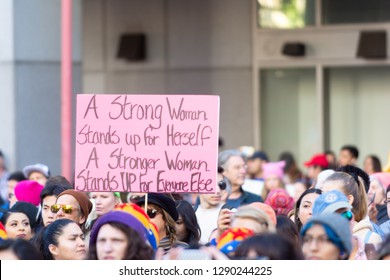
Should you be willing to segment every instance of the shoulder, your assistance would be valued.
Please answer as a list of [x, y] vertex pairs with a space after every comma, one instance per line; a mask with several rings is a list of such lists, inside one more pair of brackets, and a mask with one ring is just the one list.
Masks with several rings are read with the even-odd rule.
[[248, 192], [244, 191], [243, 194], [245, 202], [246, 203], [259, 202], [263, 202], [263, 198], [262, 200], [261, 196]]

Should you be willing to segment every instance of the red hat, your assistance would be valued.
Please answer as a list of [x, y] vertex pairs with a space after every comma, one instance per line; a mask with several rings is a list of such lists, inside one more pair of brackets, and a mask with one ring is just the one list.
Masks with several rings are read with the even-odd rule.
[[307, 167], [308, 167], [317, 165], [327, 169], [329, 164], [325, 154], [316, 154], [308, 161], [303, 164]]
[[268, 195], [265, 201], [265, 203], [273, 208], [277, 216], [278, 215], [288, 215], [288, 214], [294, 207], [294, 200], [288, 193], [285, 189], [272, 189]]

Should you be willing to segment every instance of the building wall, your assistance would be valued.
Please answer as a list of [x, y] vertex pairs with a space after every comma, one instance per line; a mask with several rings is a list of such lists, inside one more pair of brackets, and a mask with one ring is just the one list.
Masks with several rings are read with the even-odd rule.
[[[1, 44], [0, 51], [1, 102], [1, 121], [2, 127], [0, 141], [0, 147], [6, 156], [9, 171], [21, 170], [24, 166], [38, 162], [47, 164], [51, 170], [53, 175], [61, 174], [61, 48], [61, 1], [43, 0], [31, 1], [27, 0], [11, 1], [1, 1], [0, 11], [1, 17], [5, 16], [6, 22], [0, 26], [1, 34], [5, 36], [7, 44]], [[73, 60], [73, 92], [81, 92], [81, 2], [77, 0], [73, 2]]]
[[[85, 0], [83, 6], [83, 93], [116, 93], [139, 94], [157, 93], [170, 94], [216, 94], [221, 96], [220, 135], [225, 141], [225, 147], [234, 147], [253, 144], [252, 83], [252, 1], [220, 0], [153, 0], [149, 1], [135, 0]], [[116, 57], [120, 35], [133, 32], [144, 32], [147, 37], [147, 61], [130, 63]]]

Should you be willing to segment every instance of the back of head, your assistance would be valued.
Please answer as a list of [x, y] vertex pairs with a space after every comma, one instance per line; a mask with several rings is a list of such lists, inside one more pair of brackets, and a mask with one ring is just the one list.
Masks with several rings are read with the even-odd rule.
[[267, 197], [265, 201], [265, 203], [271, 206], [275, 211], [276, 215], [288, 215], [291, 210], [293, 210], [294, 206], [294, 200], [288, 193], [285, 189], [274, 189], [272, 190], [271, 190]]
[[[303, 260], [303, 255], [301, 250], [293, 241], [286, 237], [277, 233], [265, 233], [260, 235], [256, 235], [243, 240], [241, 244], [237, 248], [235, 252], [235, 257], [241, 259], [253, 259], [276, 260]], [[249, 252], [250, 254], [256, 253], [256, 257], [248, 257]]]
[[[249, 205], [240, 206], [234, 214], [232, 220], [232, 224], [234, 224], [234, 220], [238, 218], [250, 219], [254, 221], [259, 224], [261, 228], [264, 224], [266, 227], [266, 231], [269, 232], [276, 232], [276, 227], [274, 223], [266, 212], [259, 208], [253, 206], [253, 205], [249, 204]], [[264, 231], [263, 230], [259, 232], [259, 233]]]
[[45, 187], [49, 187], [54, 186], [64, 189], [64, 190], [73, 188], [71, 184], [64, 176], [58, 175], [48, 178], [48, 179], [45, 184]]
[[27, 179], [24, 175], [22, 171], [16, 171], [14, 172], [9, 174], [8, 178], [7, 179], [8, 181], [13, 180], [17, 182], [19, 182]]
[[37, 247], [32, 243], [26, 240], [19, 238], [15, 239], [0, 240], [0, 251], [2, 252], [6, 250], [11, 250], [12, 253], [20, 260], [43, 260], [43, 259]]
[[366, 193], [367, 193], [369, 188], [370, 182], [369, 175], [363, 170], [358, 167], [350, 165], [345, 165], [347, 166], [341, 166], [336, 169], [336, 171], [343, 172], [350, 174], [352, 176], [357, 176], [361, 178], [363, 180], [364, 184], [364, 188]]

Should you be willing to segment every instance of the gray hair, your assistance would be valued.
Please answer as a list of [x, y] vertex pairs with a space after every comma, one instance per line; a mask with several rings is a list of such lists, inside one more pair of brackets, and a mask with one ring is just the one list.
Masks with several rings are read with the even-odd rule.
[[218, 158], [218, 166], [220, 166], [225, 169], [226, 169], [226, 164], [229, 160], [230, 158], [234, 156], [238, 156], [243, 158], [243, 156], [241, 152], [237, 149], [231, 149], [229, 150], [225, 150], [219, 153]]

